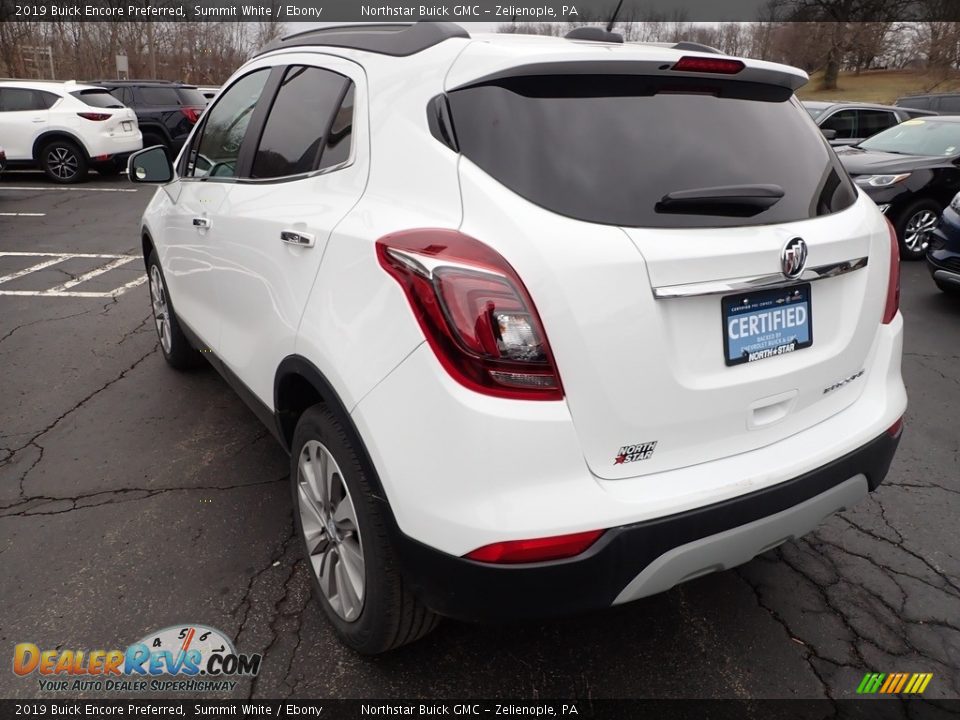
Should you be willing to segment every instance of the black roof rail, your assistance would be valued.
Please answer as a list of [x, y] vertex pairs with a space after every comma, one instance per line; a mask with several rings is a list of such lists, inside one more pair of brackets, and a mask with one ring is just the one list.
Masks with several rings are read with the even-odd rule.
[[258, 55], [282, 48], [304, 46], [329, 46], [346, 48], [399, 57], [410, 56], [452, 38], [469, 38], [467, 31], [457, 24], [448, 22], [417, 22], [407, 23], [345, 25], [317, 28], [288, 35], [268, 45]]
[[591, 41], [598, 42], [621, 43], [625, 42], [621, 34], [612, 32], [598, 26], [582, 26], [573, 29], [565, 35], [565, 39]]
[[723, 54], [719, 49], [700, 43], [688, 41], [682, 41], [674, 44], [672, 49], [690, 51], [703, 52], [717, 54]]

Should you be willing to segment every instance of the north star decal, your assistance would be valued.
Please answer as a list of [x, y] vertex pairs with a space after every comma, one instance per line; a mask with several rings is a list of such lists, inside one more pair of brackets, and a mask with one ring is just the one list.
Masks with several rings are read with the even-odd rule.
[[625, 446], [620, 448], [617, 455], [614, 460], [614, 464], [622, 464], [645, 460], [649, 459], [652, 455], [657, 444], [657, 441], [648, 442]]

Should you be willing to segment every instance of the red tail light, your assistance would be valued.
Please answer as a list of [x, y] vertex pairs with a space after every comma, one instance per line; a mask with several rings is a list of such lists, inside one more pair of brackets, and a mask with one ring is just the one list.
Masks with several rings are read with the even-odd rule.
[[112, 115], [107, 113], [80, 112], [76, 114], [85, 119], [93, 121], [104, 121], [112, 117]]
[[890, 263], [886, 303], [882, 323], [887, 324], [893, 321], [899, 309], [900, 301], [900, 269], [899, 246], [896, 232], [892, 224], [887, 220], [890, 242]]
[[895, 438], [902, 432], [904, 424], [902, 416], [889, 428], [887, 429], [886, 433], [890, 436]]
[[709, 73], [728, 74], [737, 74], [746, 67], [742, 61], [730, 59], [710, 58], [691, 56], [684, 56], [678, 62], [673, 65], [672, 70], [677, 71]]
[[484, 546], [464, 555], [468, 559], [487, 563], [508, 564], [540, 562], [574, 557], [587, 550], [604, 533], [603, 529], [573, 534], [543, 538], [500, 542]]
[[456, 231], [440, 229], [416, 229], [387, 235], [377, 242], [377, 254], [381, 266], [399, 282], [432, 349], [448, 373], [461, 384], [477, 392], [500, 397], [534, 400], [558, 400], [563, 398], [563, 391], [546, 335], [534, 305], [516, 272], [497, 252], [479, 241]]
[[191, 124], [195, 124], [199, 118], [202, 111], [202, 109], [195, 108], [191, 107], [181, 107], [180, 110], [182, 113], [188, 120]]

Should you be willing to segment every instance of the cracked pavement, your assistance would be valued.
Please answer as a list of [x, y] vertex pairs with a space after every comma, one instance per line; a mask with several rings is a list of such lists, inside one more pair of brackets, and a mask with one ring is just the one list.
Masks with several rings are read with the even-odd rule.
[[[47, 648], [122, 648], [154, 629], [191, 621], [211, 625], [234, 638], [239, 651], [264, 653], [261, 675], [237, 685], [236, 696], [384, 698], [600, 698], [613, 697], [850, 698], [865, 672], [933, 672], [925, 698], [960, 698], [960, 471], [960, 435], [956, 425], [960, 377], [960, 301], [937, 292], [922, 264], [903, 264], [903, 304], [906, 326], [903, 370], [910, 398], [905, 434], [888, 479], [870, 499], [822, 524], [813, 534], [769, 552], [734, 571], [706, 576], [661, 595], [598, 614], [545, 623], [482, 627], [448, 621], [416, 645], [373, 660], [359, 657], [338, 645], [315, 602], [293, 530], [285, 454], [212, 369], [182, 374], [165, 367], [150, 319], [146, 284], [110, 301], [86, 298], [0, 297], [0, 576], [0, 653], [26, 640]], [[0, 218], [0, 250], [138, 254], [137, 222], [152, 190], [133, 193], [50, 191], [37, 173], [7, 173], [0, 182], [0, 209], [48, 213], [44, 218]], [[26, 679], [0, 671], [0, 697], [39, 697], [36, 677]], [[132, 187], [119, 178], [92, 181], [88, 187]]]

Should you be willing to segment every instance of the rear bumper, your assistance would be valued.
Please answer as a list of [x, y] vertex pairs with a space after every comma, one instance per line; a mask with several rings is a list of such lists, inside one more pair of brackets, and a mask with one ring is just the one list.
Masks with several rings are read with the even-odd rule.
[[588, 551], [572, 559], [545, 563], [499, 566], [475, 562], [441, 552], [399, 533], [395, 545], [405, 578], [422, 602], [441, 615], [469, 621], [498, 621], [559, 616], [608, 607], [669, 589], [673, 585], [713, 571], [733, 567], [778, 544], [809, 532], [829, 514], [850, 506], [879, 485], [886, 475], [900, 439], [900, 430], [894, 435], [885, 433], [843, 457], [790, 480], [722, 502], [657, 519], [609, 529]]

